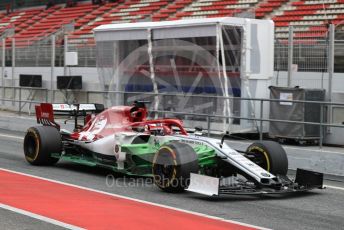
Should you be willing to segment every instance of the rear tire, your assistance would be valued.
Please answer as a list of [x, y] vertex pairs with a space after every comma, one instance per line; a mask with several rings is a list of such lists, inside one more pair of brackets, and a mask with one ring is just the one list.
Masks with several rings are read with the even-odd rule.
[[198, 173], [199, 168], [197, 155], [193, 149], [193, 148], [186, 144], [182, 143], [175, 142], [167, 145], [162, 146], [155, 155], [153, 160], [152, 171], [154, 179], [155, 184], [162, 190], [168, 192], [175, 193], [184, 191], [189, 185], [190, 181], [190, 173]]
[[52, 165], [58, 162], [59, 158], [53, 157], [50, 155], [53, 153], [61, 154], [62, 150], [62, 141], [60, 133], [56, 128], [49, 126], [39, 126], [35, 127], [32, 127], [28, 129], [24, 139], [24, 152], [25, 158], [30, 164], [35, 165]]
[[252, 144], [248, 147], [246, 151], [249, 159], [267, 171], [275, 175], [286, 175], [288, 171], [288, 159], [285, 151], [279, 143], [272, 141], [264, 141], [258, 142]]

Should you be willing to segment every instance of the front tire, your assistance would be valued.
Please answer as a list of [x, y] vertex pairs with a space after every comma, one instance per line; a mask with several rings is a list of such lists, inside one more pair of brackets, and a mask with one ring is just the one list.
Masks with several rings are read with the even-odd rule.
[[167, 145], [162, 146], [155, 155], [153, 160], [152, 171], [154, 179], [154, 183], [162, 190], [168, 192], [175, 193], [184, 191], [189, 185], [190, 181], [190, 173], [198, 173], [199, 168], [197, 155], [193, 149], [193, 148], [186, 144], [174, 142]]
[[285, 151], [279, 143], [272, 141], [263, 141], [261, 142], [257, 142], [252, 144], [247, 148], [246, 152], [246, 156], [255, 163], [267, 171], [275, 175], [286, 175], [288, 171], [288, 159]]
[[53, 153], [61, 154], [62, 150], [62, 141], [61, 136], [59, 132], [56, 128], [49, 126], [38, 126], [36, 127], [32, 127], [28, 129], [24, 139], [24, 152], [25, 158], [30, 164], [35, 165], [52, 165], [58, 162], [59, 158], [53, 157], [50, 155]]

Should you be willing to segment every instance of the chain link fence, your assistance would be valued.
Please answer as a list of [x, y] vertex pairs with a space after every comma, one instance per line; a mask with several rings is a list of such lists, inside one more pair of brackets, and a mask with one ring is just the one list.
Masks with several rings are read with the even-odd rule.
[[338, 72], [344, 72], [344, 26], [343, 24], [339, 24], [341, 25], [336, 26], [335, 41], [335, 53], [334, 51], [335, 59], [335, 71]]
[[[26, 40], [15, 38], [5, 38], [5, 55], [3, 55], [3, 43], [0, 41], [0, 64], [5, 58], [5, 66], [12, 66], [12, 56], [15, 55], [15, 67], [46, 67], [52, 65], [53, 51], [55, 55], [54, 60], [54, 67], [60, 67], [64, 66], [65, 51], [78, 53], [78, 67], [96, 67], [97, 58], [96, 49], [96, 45], [93, 37], [67, 36], [67, 42], [63, 36], [57, 35], [53, 44], [52, 36], [40, 37], [34, 37]], [[294, 28], [292, 45], [289, 40], [289, 31], [286, 29], [276, 28], [274, 71], [288, 71], [288, 59], [290, 52], [290, 46], [293, 50], [293, 65], [295, 71], [302, 72], [328, 72], [329, 49], [330, 45], [328, 27], [324, 26], [318, 26], [306, 31], [297, 27]], [[335, 72], [344, 72], [344, 33], [339, 26], [336, 30], [335, 50], [334, 54], [335, 60], [334, 59]], [[15, 51], [13, 54], [13, 48]]]
[[68, 38], [68, 52], [77, 52], [78, 54], [78, 66], [81, 67], [96, 67], [96, 49], [95, 40], [92, 38], [70, 37], [72, 38]]
[[46, 67], [51, 66], [52, 52], [52, 42], [50, 37], [46, 37], [42, 38], [34, 38], [27, 40], [15, 39], [15, 62], [16, 66], [23, 67]]
[[290, 40], [290, 29], [282, 31], [278, 28], [276, 29], [275, 52], [275, 58], [274, 67], [275, 71], [288, 71], [288, 58], [290, 53], [288, 52], [291, 47], [293, 50], [293, 58], [292, 56], [294, 70], [301, 72], [327, 72], [328, 63], [329, 47], [330, 42], [329, 39], [329, 28], [325, 26], [318, 26], [305, 30], [301, 27], [295, 27], [293, 31], [293, 36]]

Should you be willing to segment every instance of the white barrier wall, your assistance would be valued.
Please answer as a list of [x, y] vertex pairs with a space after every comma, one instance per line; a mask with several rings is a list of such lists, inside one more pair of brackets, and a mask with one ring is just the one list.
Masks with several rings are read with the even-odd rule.
[[[328, 92], [328, 73], [312, 72], [295, 72], [293, 73], [292, 82], [292, 86], [299, 86], [303, 88], [320, 88], [324, 89]], [[344, 92], [344, 73], [335, 73], [333, 79], [333, 86], [332, 91]], [[274, 77], [272, 83], [277, 86], [287, 86], [287, 78], [288, 72], [274, 72]]]
[[[83, 90], [100, 90], [97, 68], [77, 67], [67, 67], [67, 75], [81, 75], [83, 82]], [[43, 87], [44, 88], [50, 89], [51, 74], [52, 70], [51, 67], [15, 67], [14, 76], [14, 86], [19, 86], [19, 74], [35, 74], [42, 75]], [[5, 86], [12, 86], [12, 67], [6, 67], [4, 71], [4, 78]], [[56, 89], [56, 77], [59, 76], [64, 75], [64, 67], [55, 67], [54, 70], [53, 88]]]

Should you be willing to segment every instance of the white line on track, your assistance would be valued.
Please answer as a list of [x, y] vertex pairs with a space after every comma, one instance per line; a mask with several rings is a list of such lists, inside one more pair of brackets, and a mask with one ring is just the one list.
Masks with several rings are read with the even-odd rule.
[[333, 186], [329, 185], [324, 185], [324, 187], [333, 189], [340, 190], [344, 191], [344, 187]]
[[55, 220], [47, 217], [43, 216], [30, 212], [20, 209], [10, 206], [0, 203], [0, 208], [8, 210], [16, 213], [30, 217], [45, 222], [55, 225], [65, 228], [73, 230], [82, 230], [84, 229], [73, 225], [72, 225]]
[[344, 152], [334, 151], [323, 149], [309, 149], [301, 148], [286, 146], [282, 146], [286, 149], [291, 149], [295, 150], [308, 151], [319, 152], [324, 153], [322, 152], [332, 153], [344, 155]]
[[240, 222], [238, 221], [229, 220], [222, 218], [205, 214], [174, 207], [161, 204], [138, 199], [120, 195], [110, 193], [99, 190], [94, 189], [76, 185], [51, 179], [49, 179], [20, 172], [9, 170], [8, 169], [0, 168], [0, 170], [12, 173], [26, 176], [30, 177], [60, 184], [68, 186], [85, 190], [115, 197], [128, 200], [135, 201], [140, 203], [147, 204], [172, 210], [195, 215], [208, 218], [211, 219], [230, 223], [257, 229], [268, 230], [268, 228], [265, 228]]
[[24, 138], [25, 137], [11, 135], [5, 134], [0, 133], [0, 137], [10, 138], [15, 139], [23, 140]]

